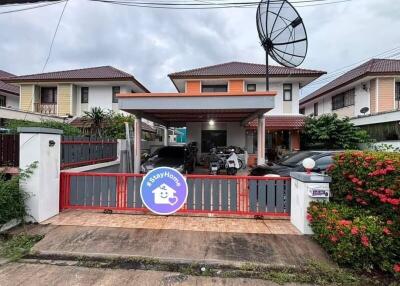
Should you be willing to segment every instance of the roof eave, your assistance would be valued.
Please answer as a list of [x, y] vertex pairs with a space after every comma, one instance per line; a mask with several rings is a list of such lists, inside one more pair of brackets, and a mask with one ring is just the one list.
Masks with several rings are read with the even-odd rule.
[[400, 73], [400, 72], [368, 72], [359, 76], [344, 83], [339, 85], [332, 88], [305, 100], [304, 101], [300, 100], [299, 104], [301, 105], [309, 102], [327, 94], [335, 90], [343, 87], [359, 80], [365, 77], [372, 76], [382, 76], [399, 75]]
[[[228, 78], [226, 77], [233, 78], [263, 78], [266, 76], [263, 74], [242, 74], [232, 75], [226, 74], [228, 75], [179, 75], [169, 74], [168, 76], [171, 80], [178, 79], [198, 79], [219, 78]], [[321, 72], [319, 73], [315, 73], [293, 74], [271, 74], [270, 76], [271, 78], [276, 77], [286, 77], [290, 76], [291, 77], [315, 77], [317, 78], [327, 73], [325, 72]]]

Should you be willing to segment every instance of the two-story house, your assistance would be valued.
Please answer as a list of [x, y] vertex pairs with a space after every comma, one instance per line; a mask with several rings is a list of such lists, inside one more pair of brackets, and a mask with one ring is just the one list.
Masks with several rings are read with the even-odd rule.
[[265, 160], [265, 153], [268, 149], [275, 150], [283, 147], [289, 150], [300, 148], [300, 139], [299, 132], [304, 123], [304, 116], [299, 114], [298, 110], [299, 102], [299, 89], [321, 76], [325, 72], [313, 70], [270, 66], [270, 91], [265, 91], [265, 65], [239, 62], [230, 62], [222, 64], [173, 73], [169, 75], [178, 92], [174, 93], [151, 93], [147, 94], [121, 93], [119, 97], [119, 108], [125, 111], [133, 113], [139, 118], [146, 118], [168, 127], [186, 127], [188, 142], [196, 142], [201, 153], [208, 153], [212, 147], [227, 146], [232, 145], [247, 149], [262, 164]]
[[380, 141], [387, 140], [400, 140], [400, 60], [382, 59], [372, 59], [351, 70], [340, 76], [324, 86], [300, 100], [300, 113], [307, 115], [311, 115], [318, 116], [322, 114], [335, 113], [340, 117], [350, 117], [354, 124], [366, 129], [372, 137]]
[[148, 89], [141, 84], [134, 76], [130, 74], [110, 66], [88, 68], [44, 73], [11, 77], [3, 81], [18, 86], [20, 95], [19, 106], [19, 110], [54, 115], [64, 117], [80, 117], [87, 111], [94, 107], [99, 107], [105, 110], [111, 110], [118, 111], [118, 99], [115, 95], [121, 92], [134, 92], [149, 93]]
[[0, 107], [4, 107], [16, 109], [19, 107], [19, 87], [15, 85], [10, 84], [3, 81], [4, 80], [8, 79], [15, 76], [13, 74], [0, 70]]

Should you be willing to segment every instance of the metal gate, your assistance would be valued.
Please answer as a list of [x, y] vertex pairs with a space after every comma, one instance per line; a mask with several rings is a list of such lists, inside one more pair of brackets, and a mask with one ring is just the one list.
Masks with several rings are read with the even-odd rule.
[[[187, 201], [179, 213], [196, 213], [233, 215], [290, 216], [290, 177], [284, 177], [219, 176], [200, 175], [186, 175], [188, 190]], [[88, 173], [62, 172], [60, 186], [60, 209], [106, 209], [128, 211], [139, 211], [144, 212], [148, 211], [142, 202], [140, 195], [140, 185], [143, 178], [143, 174], [109, 173]]]

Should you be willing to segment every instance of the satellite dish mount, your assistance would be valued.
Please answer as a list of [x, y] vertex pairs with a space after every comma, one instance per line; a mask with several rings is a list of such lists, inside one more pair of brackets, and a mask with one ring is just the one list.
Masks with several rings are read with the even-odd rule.
[[291, 3], [286, 0], [261, 0], [258, 6], [256, 18], [258, 34], [262, 45], [266, 53], [266, 90], [269, 91], [269, 56], [278, 63], [286, 67], [297, 67], [303, 62], [306, 56], [308, 45], [307, 34], [301, 17]]

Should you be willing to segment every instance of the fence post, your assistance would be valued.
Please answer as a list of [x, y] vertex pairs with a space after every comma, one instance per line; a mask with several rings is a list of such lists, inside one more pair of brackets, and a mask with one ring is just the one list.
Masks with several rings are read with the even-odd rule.
[[60, 147], [62, 130], [46, 128], [28, 127], [18, 128], [20, 135], [20, 162], [19, 166], [23, 169], [37, 161], [37, 167], [33, 170], [33, 174], [25, 181], [21, 182], [21, 186], [28, 192], [29, 196], [26, 202], [27, 211], [29, 215], [27, 219], [29, 221], [41, 222], [59, 213], [60, 183]]

